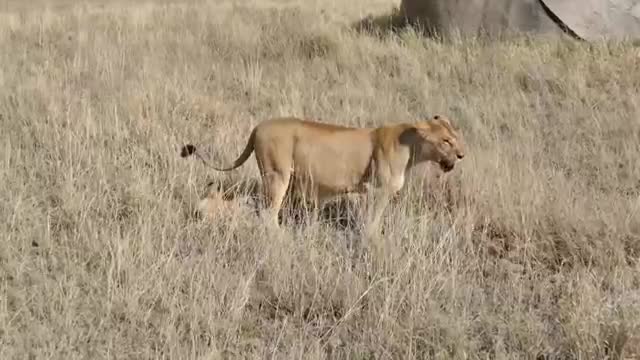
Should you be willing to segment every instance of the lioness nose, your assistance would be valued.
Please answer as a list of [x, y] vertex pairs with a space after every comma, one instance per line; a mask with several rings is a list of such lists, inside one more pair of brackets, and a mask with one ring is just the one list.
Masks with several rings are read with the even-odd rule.
[[458, 159], [462, 159], [464, 156], [464, 154], [460, 153], [458, 153], [457, 156]]

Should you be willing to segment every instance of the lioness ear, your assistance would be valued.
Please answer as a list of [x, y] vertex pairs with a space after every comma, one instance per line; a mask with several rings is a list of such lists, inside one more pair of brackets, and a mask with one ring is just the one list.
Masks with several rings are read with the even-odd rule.
[[450, 120], [449, 121], [448, 117], [437, 114], [432, 117], [432, 120], [441, 121], [449, 125], [451, 125]]

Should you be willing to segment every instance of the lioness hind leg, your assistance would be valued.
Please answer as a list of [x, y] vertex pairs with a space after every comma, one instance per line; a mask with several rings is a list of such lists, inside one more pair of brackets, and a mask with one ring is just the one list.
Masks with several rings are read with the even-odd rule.
[[286, 194], [290, 179], [290, 172], [279, 172], [275, 171], [265, 174], [263, 177], [263, 185], [266, 204], [265, 205], [265, 210], [269, 212], [269, 218], [272, 224], [279, 228], [278, 216], [283, 203], [284, 198]]
[[292, 141], [284, 138], [272, 139], [267, 132], [265, 139], [257, 138], [254, 146], [257, 163], [261, 174], [263, 186], [263, 191], [265, 203], [265, 209], [269, 214], [269, 221], [277, 228], [279, 224], [278, 218], [281, 207], [288, 188], [292, 172], [292, 160], [293, 145]]

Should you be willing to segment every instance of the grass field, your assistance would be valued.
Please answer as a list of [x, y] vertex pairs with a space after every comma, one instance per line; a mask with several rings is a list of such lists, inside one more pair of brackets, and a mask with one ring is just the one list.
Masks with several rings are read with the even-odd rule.
[[[568, 40], [514, 39], [498, 43], [474, 41], [442, 43], [422, 38], [409, 30], [376, 36], [352, 32], [348, 24], [369, 14], [390, 12], [393, 1], [257, 1], [158, 2], [38, 1], [0, 1], [0, 290], [0, 359], [294, 358], [571, 359], [640, 358], [640, 48], [622, 44], [586, 44]], [[442, 183], [422, 182], [420, 168], [385, 217], [385, 232], [378, 244], [360, 247], [357, 233], [318, 220], [304, 226], [287, 223], [283, 234], [269, 233], [243, 196], [213, 221], [199, 221], [189, 216], [206, 183], [258, 178], [254, 159], [230, 174], [214, 173], [195, 160], [179, 158], [179, 148], [186, 142], [198, 143], [219, 163], [229, 163], [240, 153], [251, 127], [270, 116], [298, 115], [341, 124], [366, 125], [412, 120], [435, 113], [447, 114], [460, 125], [467, 143], [467, 157]]]

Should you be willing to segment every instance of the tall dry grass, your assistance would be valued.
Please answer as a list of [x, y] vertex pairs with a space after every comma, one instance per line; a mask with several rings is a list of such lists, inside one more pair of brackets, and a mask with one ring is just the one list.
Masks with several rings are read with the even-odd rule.
[[[257, 1], [217, 1], [170, 6], [138, 3], [100, 6], [87, 4], [50, 10], [0, 14], [0, 162], [0, 359], [37, 358], [387, 358], [631, 358], [640, 356], [640, 215], [640, 55], [638, 49], [626, 44], [590, 44], [542, 39], [519, 39], [498, 43], [471, 41], [447, 44], [424, 39], [407, 30], [378, 37], [348, 31], [346, 24], [359, 18], [361, 9], [388, 11], [389, 2]], [[385, 234], [375, 246], [361, 248], [356, 232], [316, 221], [302, 227], [289, 222], [283, 235], [270, 235], [243, 197], [214, 221], [196, 221], [189, 215], [207, 180], [257, 178], [255, 161], [230, 174], [213, 173], [196, 161], [181, 159], [177, 153], [184, 142], [203, 143], [215, 161], [228, 162], [239, 154], [250, 128], [267, 117], [290, 114], [357, 126], [414, 119], [438, 112], [454, 117], [465, 134], [468, 156], [444, 182], [450, 196], [423, 191], [418, 171], [385, 219]]]

